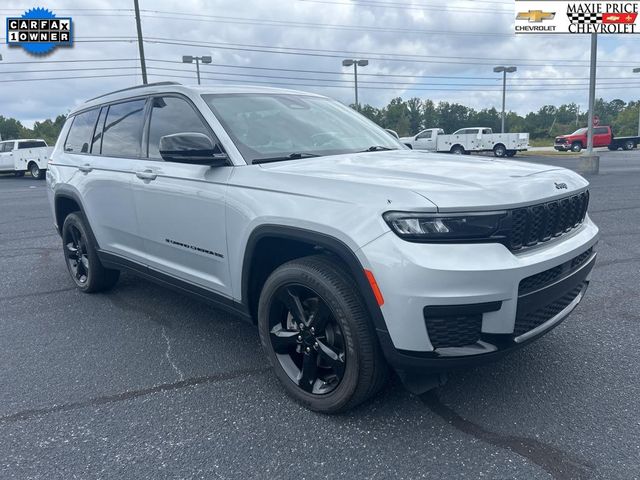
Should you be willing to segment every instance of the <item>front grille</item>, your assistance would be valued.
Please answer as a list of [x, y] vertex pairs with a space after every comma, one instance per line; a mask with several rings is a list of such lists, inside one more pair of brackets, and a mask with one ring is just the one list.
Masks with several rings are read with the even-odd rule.
[[593, 246], [581, 254], [562, 264], [526, 278], [521, 281], [519, 285], [518, 295], [521, 296], [547, 286], [553, 283], [561, 277], [570, 272], [577, 269], [589, 259], [593, 251]]
[[543, 324], [558, 314], [568, 306], [579, 294], [584, 287], [584, 283], [579, 285], [561, 297], [550, 303], [538, 309], [523, 315], [517, 315], [514, 330], [514, 335], [519, 336]]
[[471, 315], [456, 317], [449, 316], [441, 317], [432, 317], [426, 316], [426, 322], [429, 338], [434, 348], [459, 347], [476, 343], [480, 338], [482, 323], [482, 314]]
[[510, 212], [511, 220], [511, 228], [507, 234], [506, 245], [512, 250], [517, 250], [550, 240], [551, 238], [558, 237], [574, 229], [584, 221], [588, 207], [590, 193], [586, 191], [579, 194], [554, 201], [513, 210]]

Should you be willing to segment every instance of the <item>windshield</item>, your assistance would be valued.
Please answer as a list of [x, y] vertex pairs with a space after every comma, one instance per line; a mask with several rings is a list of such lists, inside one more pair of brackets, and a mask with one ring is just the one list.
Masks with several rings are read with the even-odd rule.
[[358, 152], [369, 150], [405, 149], [406, 147], [384, 130], [350, 108], [328, 98], [291, 94], [251, 93], [249, 94], [211, 94], [202, 96], [248, 163], [258, 162], [263, 159], [285, 160], [310, 156], [323, 156]]
[[572, 133], [572, 135], [581, 135], [587, 132], [587, 128], [581, 128]]

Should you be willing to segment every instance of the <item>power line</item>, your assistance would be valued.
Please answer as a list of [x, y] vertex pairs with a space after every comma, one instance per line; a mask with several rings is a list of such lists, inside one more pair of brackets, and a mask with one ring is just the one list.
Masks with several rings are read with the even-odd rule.
[[350, 6], [367, 6], [377, 8], [393, 8], [405, 10], [409, 10], [446, 11], [459, 11], [472, 13], [489, 14], [507, 14], [511, 15], [512, 11], [506, 11], [503, 9], [483, 9], [449, 6], [434, 6], [422, 5], [422, 6], [407, 4], [399, 4], [391, 2], [383, 2], [363, 0], [354, 0], [351, 2], [343, 2], [331, 0], [301, 0], [310, 3], [315, 3]]

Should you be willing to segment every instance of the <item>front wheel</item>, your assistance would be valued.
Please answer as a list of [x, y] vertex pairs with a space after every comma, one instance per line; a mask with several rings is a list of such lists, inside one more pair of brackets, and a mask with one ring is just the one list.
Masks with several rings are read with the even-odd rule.
[[581, 152], [582, 148], [582, 144], [579, 142], [575, 142], [572, 144], [571, 151], [577, 153]]
[[94, 244], [82, 217], [78, 211], [70, 214], [65, 218], [62, 231], [63, 250], [68, 270], [78, 289], [86, 293], [92, 293], [107, 290], [114, 286], [119, 277], [119, 271], [104, 268], [100, 261]]
[[325, 413], [336, 413], [348, 410], [374, 395], [384, 384], [387, 374], [387, 366], [378, 345], [373, 326], [354, 281], [338, 262], [324, 254], [292, 260], [277, 268], [267, 279], [261, 292], [258, 309], [258, 323], [261, 342], [268, 359], [284, 388], [294, 399], [313, 410]]

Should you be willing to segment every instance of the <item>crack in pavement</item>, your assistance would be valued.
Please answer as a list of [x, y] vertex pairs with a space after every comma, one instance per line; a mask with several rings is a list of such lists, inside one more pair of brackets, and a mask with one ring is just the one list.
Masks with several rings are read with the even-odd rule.
[[419, 395], [422, 402], [434, 413], [458, 430], [473, 437], [497, 447], [507, 449], [529, 460], [542, 468], [556, 480], [579, 480], [591, 478], [593, 474], [594, 466], [559, 449], [535, 439], [493, 432], [462, 417], [452, 409], [441, 402], [435, 390]]
[[246, 377], [266, 372], [270, 369], [267, 367], [260, 367], [258, 368], [244, 369], [235, 371], [191, 378], [171, 383], [166, 383], [146, 388], [136, 390], [132, 390], [110, 395], [95, 397], [86, 400], [40, 408], [29, 409], [0, 417], [0, 424], [4, 423], [8, 423], [40, 417], [53, 413], [61, 412], [65, 412], [82, 408], [99, 406], [124, 401], [158, 393], [173, 391], [188, 387], [212, 383]]
[[36, 296], [46, 295], [65, 292], [70, 291], [77, 290], [77, 287], [67, 287], [67, 288], [36, 292], [25, 293], [23, 294], [18, 294], [10, 296], [0, 297], [0, 302], [10, 300], [21, 298], [26, 298]]
[[166, 333], [166, 327], [163, 325], [161, 330], [162, 336], [165, 340], [167, 347], [165, 354], [167, 360], [170, 365], [179, 377], [179, 381], [184, 381], [184, 375], [183, 373], [172, 359], [171, 356], [171, 342], [169, 338]]

